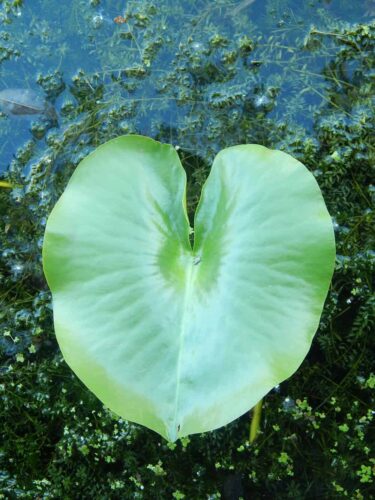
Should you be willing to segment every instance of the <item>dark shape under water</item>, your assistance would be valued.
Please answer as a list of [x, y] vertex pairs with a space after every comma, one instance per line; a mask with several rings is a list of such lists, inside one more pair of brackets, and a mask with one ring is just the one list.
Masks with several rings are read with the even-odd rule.
[[0, 108], [5, 114], [9, 115], [24, 116], [41, 114], [55, 123], [57, 120], [57, 115], [53, 106], [45, 100], [44, 96], [37, 92], [30, 89], [16, 88], [10, 88], [0, 91]]

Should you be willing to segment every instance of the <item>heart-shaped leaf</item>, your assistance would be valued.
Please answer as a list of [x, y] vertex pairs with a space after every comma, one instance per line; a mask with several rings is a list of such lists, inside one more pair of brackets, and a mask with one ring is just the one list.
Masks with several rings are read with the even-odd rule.
[[55, 330], [64, 358], [81, 380], [112, 410], [126, 419], [143, 424], [171, 440], [190, 434], [214, 429], [231, 421], [248, 410], [273, 387], [295, 371], [306, 355], [317, 327], [333, 269], [334, 239], [331, 221], [315, 179], [303, 165], [287, 154], [256, 145], [241, 145], [228, 148], [218, 154], [204, 188], [195, 219], [194, 249], [189, 242], [189, 224], [186, 212], [186, 177], [174, 148], [140, 136], [123, 136], [104, 144], [81, 162], [48, 219], [43, 250], [44, 270], [53, 295]]

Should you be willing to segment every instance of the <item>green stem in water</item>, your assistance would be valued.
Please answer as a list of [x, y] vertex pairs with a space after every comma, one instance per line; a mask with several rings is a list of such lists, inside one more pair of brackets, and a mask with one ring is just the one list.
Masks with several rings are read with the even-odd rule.
[[262, 403], [262, 398], [255, 406], [252, 411], [253, 411], [252, 418], [250, 426], [250, 430], [249, 437], [250, 445], [256, 439], [260, 424], [261, 417]]
[[10, 183], [6, 181], [0, 181], [0, 187], [5, 188], [13, 188], [13, 185]]

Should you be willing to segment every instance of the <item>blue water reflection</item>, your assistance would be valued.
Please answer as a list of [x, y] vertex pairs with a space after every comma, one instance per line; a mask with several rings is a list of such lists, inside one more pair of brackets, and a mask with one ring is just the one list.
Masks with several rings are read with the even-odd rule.
[[[286, 120], [298, 127], [312, 130], [315, 108], [326, 104], [325, 91], [331, 81], [322, 73], [338, 50], [334, 37], [323, 33], [335, 22], [349, 24], [363, 21], [374, 12], [373, 1], [351, 2], [340, 0], [320, 0], [308, 2], [285, 0], [222, 1], [214, 2], [206, 0], [181, 2], [163, 0], [154, 5], [149, 2], [98, 1], [66, 0], [34, 0], [6, 14], [4, 6], [0, 16], [0, 90], [8, 88], [22, 88], [42, 91], [58, 113], [58, 123], [44, 124], [42, 118], [33, 116], [8, 116], [3, 113], [0, 118], [0, 171], [6, 170], [19, 149], [31, 140], [34, 157], [42, 154], [47, 146], [49, 134], [63, 130], [71, 120], [69, 106], [77, 107], [77, 114], [91, 112], [80, 106], [80, 92], [95, 94], [97, 133], [115, 135], [135, 132], [178, 143], [183, 148], [201, 153], [210, 145], [216, 150], [224, 145], [215, 144], [215, 126], [219, 126], [224, 115], [234, 122], [250, 115], [256, 120], [257, 113], [276, 121]], [[262, 140], [262, 131], [252, 133], [250, 124], [247, 142]], [[244, 45], [240, 57], [234, 54], [233, 44]], [[349, 81], [356, 69], [354, 63], [345, 70]], [[235, 132], [226, 145], [237, 142]], [[126, 22], [114, 21], [122, 15]], [[80, 140], [85, 145], [85, 135]]]

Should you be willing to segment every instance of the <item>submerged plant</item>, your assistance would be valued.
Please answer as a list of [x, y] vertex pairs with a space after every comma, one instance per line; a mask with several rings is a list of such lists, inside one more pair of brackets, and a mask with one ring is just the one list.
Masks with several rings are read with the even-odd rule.
[[43, 250], [44, 270], [53, 295], [55, 330], [66, 361], [86, 385], [111, 409], [126, 419], [146, 425], [171, 441], [186, 435], [215, 429], [242, 415], [277, 384], [295, 372], [307, 353], [317, 327], [333, 270], [334, 244], [332, 224], [316, 181], [304, 166], [287, 154], [257, 145], [239, 145], [222, 150], [215, 159], [195, 216], [193, 246], [186, 207], [186, 176], [174, 147], [140, 136], [122, 136], [103, 145], [82, 161], [48, 219]]

